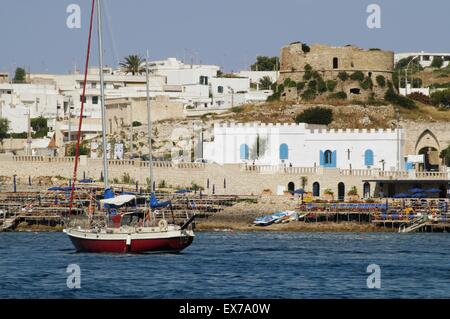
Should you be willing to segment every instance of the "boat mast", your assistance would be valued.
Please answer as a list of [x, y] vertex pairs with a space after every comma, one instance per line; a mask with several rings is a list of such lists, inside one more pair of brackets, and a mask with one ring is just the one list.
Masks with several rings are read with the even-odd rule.
[[103, 62], [103, 49], [102, 26], [101, 1], [102, 0], [97, 0], [97, 23], [98, 39], [99, 61], [100, 88], [101, 102], [101, 108], [102, 130], [102, 136], [103, 158], [103, 170], [104, 184], [105, 190], [109, 188], [108, 177], [108, 162], [107, 153], [106, 130], [106, 111], [105, 106], [104, 85]]
[[151, 111], [150, 103], [149, 86], [149, 70], [148, 66], [149, 62], [149, 54], [147, 49], [146, 58], [146, 90], [147, 106], [147, 110], [148, 132], [148, 136], [149, 158], [149, 163], [150, 193], [153, 193], [154, 191], [153, 183], [154, 179], [153, 173], [152, 154], [152, 132]]

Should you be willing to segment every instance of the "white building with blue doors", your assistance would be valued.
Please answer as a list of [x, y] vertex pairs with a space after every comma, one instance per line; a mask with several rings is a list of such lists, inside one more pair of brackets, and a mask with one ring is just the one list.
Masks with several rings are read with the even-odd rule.
[[219, 164], [228, 164], [283, 165], [298, 167], [317, 167], [349, 169], [367, 169], [378, 168], [382, 170], [402, 170], [405, 166], [405, 157], [403, 153], [404, 139], [404, 133], [402, 129], [342, 129], [334, 130], [322, 125], [312, 125], [303, 123], [295, 124], [266, 124], [250, 123], [242, 124], [226, 123], [224, 124], [215, 124], [213, 131], [213, 141], [204, 143], [204, 158], [209, 161], [215, 162]]

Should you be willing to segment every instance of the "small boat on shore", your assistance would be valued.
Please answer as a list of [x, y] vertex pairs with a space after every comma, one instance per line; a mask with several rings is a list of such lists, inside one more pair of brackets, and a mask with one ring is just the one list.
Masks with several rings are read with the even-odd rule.
[[274, 214], [264, 216], [256, 218], [253, 223], [257, 226], [268, 226], [275, 223], [285, 223], [290, 221], [291, 220], [298, 220], [298, 213], [295, 211], [286, 210], [288, 211], [274, 213]]

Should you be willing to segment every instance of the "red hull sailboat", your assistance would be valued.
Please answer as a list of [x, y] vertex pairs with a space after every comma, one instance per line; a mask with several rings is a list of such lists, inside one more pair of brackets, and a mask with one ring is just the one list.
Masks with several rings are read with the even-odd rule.
[[[152, 134], [150, 111], [148, 56], [147, 52], [146, 68], [147, 84], [148, 139], [150, 155], [150, 187], [152, 195], [149, 201], [149, 207], [140, 212], [136, 207], [133, 211], [118, 212], [128, 203], [137, 197], [133, 195], [115, 195], [108, 185], [108, 161], [106, 151], [103, 152], [103, 163], [105, 198], [99, 202], [105, 213], [105, 217], [102, 223], [94, 223], [91, 217], [89, 227], [67, 227], [64, 231], [71, 240], [77, 251], [83, 252], [106, 253], [133, 253], [156, 252], [178, 252], [186, 248], [193, 242], [194, 234], [191, 225], [195, 218], [195, 214], [191, 217], [187, 216], [183, 225], [169, 224], [163, 216], [158, 221], [154, 209], [170, 205], [170, 202], [158, 202], [153, 193], [153, 172], [151, 142], [151, 132]], [[101, 22], [101, 0], [92, 0], [91, 20], [83, 92], [83, 97], [85, 93], [92, 26], [95, 4], [97, 4], [98, 42], [100, 58], [100, 70], [103, 70], [103, 58]], [[105, 102], [103, 72], [99, 71], [100, 84], [102, 119], [102, 140], [103, 150], [107, 150], [106, 131]], [[81, 103], [80, 119], [78, 130], [76, 150], [76, 158], [74, 164], [74, 180], [70, 200], [70, 210], [72, 209], [79, 153], [80, 137], [83, 116], [84, 98]], [[125, 210], [129, 209], [125, 206]]]

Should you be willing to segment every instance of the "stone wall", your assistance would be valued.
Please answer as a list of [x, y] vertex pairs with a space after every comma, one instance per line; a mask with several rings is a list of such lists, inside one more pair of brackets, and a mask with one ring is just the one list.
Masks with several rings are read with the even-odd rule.
[[[323, 191], [328, 188], [332, 190], [336, 197], [338, 193], [338, 184], [342, 182], [345, 186], [345, 195], [354, 185], [357, 189], [359, 195], [363, 197], [363, 189], [364, 181], [379, 176], [386, 178], [409, 178], [406, 172], [381, 172], [377, 170], [361, 170], [283, 167], [227, 165], [192, 163], [173, 164], [169, 162], [154, 162], [154, 169], [155, 181], [157, 186], [163, 179], [167, 185], [186, 187], [194, 183], [205, 188], [205, 193], [212, 193], [213, 187], [216, 194], [250, 195], [251, 194], [258, 195], [264, 192], [270, 192], [274, 195], [287, 189], [289, 183], [293, 183], [294, 188], [302, 188], [302, 177], [306, 177], [305, 191], [312, 191], [313, 183], [318, 182], [320, 186], [320, 194], [323, 195]], [[71, 178], [73, 173], [73, 158], [24, 157], [15, 157], [3, 155], [0, 158], [0, 176], [3, 176], [3, 180], [11, 180], [13, 175], [17, 175], [18, 181], [24, 183], [28, 182], [28, 177], [57, 176]], [[145, 187], [149, 173], [148, 163], [137, 161], [119, 161], [111, 160], [109, 168], [109, 176], [110, 180], [122, 178], [125, 173]], [[98, 180], [102, 170], [102, 161], [98, 159], [89, 159], [82, 157], [79, 164], [79, 179], [84, 175]], [[370, 182], [371, 195], [377, 195], [374, 182]], [[427, 175], [413, 176], [414, 181], [431, 177]], [[443, 173], [436, 177], [442, 178]]]
[[[287, 77], [296, 82], [304, 82], [305, 66], [310, 65], [314, 71], [318, 71], [325, 81], [330, 80], [338, 80], [337, 86], [334, 92], [341, 91], [346, 92], [349, 98], [360, 98], [367, 99], [372, 92], [374, 93], [376, 98], [382, 98], [386, 90], [386, 86], [382, 87], [377, 85], [376, 78], [379, 75], [392, 82], [392, 74], [394, 66], [394, 53], [389, 51], [375, 50], [365, 50], [352, 46], [338, 47], [334, 47], [318, 44], [311, 45], [309, 52], [303, 52], [301, 43], [294, 43], [281, 48], [280, 69], [280, 75], [278, 83], [283, 83]], [[373, 85], [373, 90], [360, 90], [360, 95], [352, 94], [349, 91], [354, 88], [359, 88], [359, 82], [350, 80], [342, 81], [337, 78], [338, 74], [343, 71], [347, 72], [349, 75], [356, 71], [361, 71], [366, 76], [372, 79]], [[291, 88], [286, 93], [285, 98], [291, 100], [297, 99], [296, 90]]]

